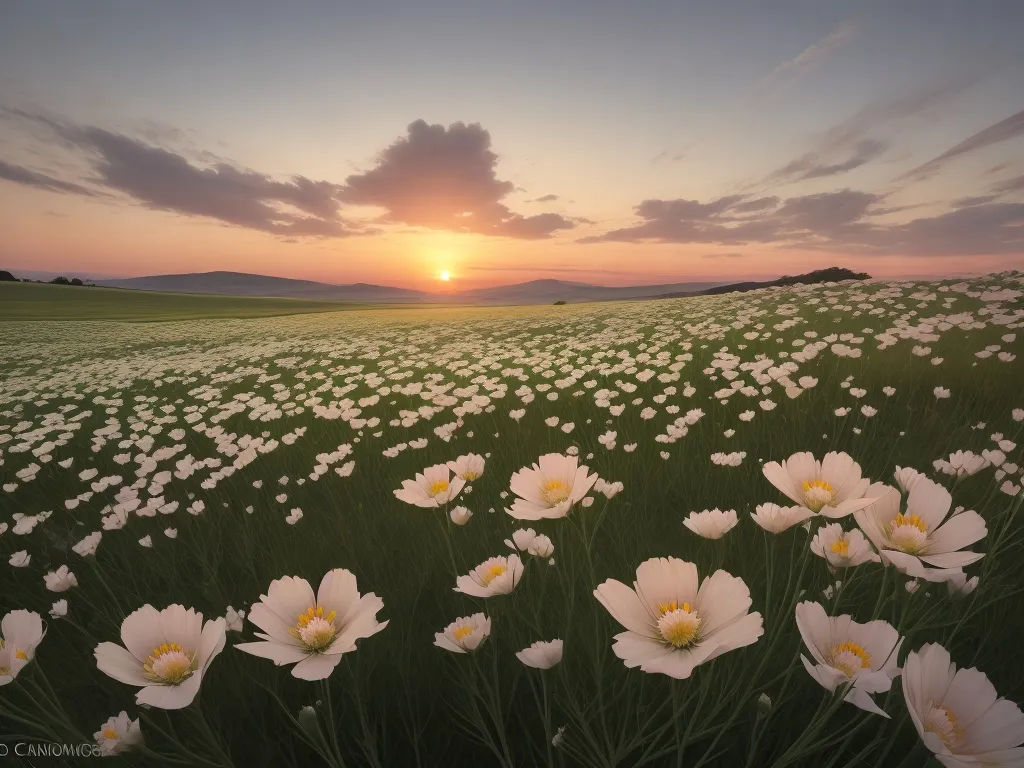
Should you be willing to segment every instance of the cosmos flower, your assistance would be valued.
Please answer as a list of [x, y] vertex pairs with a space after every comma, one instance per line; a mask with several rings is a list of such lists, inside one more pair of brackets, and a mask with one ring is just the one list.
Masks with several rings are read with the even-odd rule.
[[540, 534], [533, 538], [526, 550], [532, 555], [539, 558], [547, 558], [551, 557], [554, 551], [554, 546], [550, 538], [546, 535]]
[[455, 506], [450, 512], [450, 517], [453, 523], [461, 526], [466, 524], [473, 515], [473, 512], [463, 506]]
[[485, 461], [483, 457], [476, 454], [471, 453], [458, 457], [457, 459], [447, 462], [447, 467], [454, 473], [456, 477], [468, 483], [476, 480], [484, 474]]
[[1024, 715], [1015, 703], [998, 697], [994, 687], [985, 674], [974, 668], [957, 669], [946, 649], [940, 645], [931, 643], [908, 655], [903, 669], [902, 684], [908, 711], [920, 737], [939, 762], [948, 768], [1010, 767], [1024, 765]]
[[846, 453], [829, 452], [819, 463], [809, 451], [795, 454], [781, 463], [771, 461], [762, 466], [763, 475], [780, 491], [799, 505], [816, 514], [831, 518], [841, 518], [870, 504], [874, 499], [865, 494], [871, 481], [861, 476], [861, 467]]
[[94, 736], [95, 742], [99, 746], [102, 757], [114, 756], [130, 750], [134, 747], [142, 745], [144, 740], [139, 720], [131, 720], [125, 711], [121, 711], [118, 716], [109, 718]]
[[773, 503], [757, 505], [755, 513], [751, 513], [751, 517], [760, 527], [769, 532], [777, 534], [782, 532], [795, 525], [799, 525], [812, 517], [814, 513], [805, 507], [799, 506], [782, 507]]
[[796, 606], [796, 623], [805, 645], [813, 658], [813, 662], [801, 654], [801, 659], [807, 672], [828, 691], [835, 691], [837, 687], [852, 683], [852, 687], [845, 696], [845, 700], [869, 712], [889, 717], [871, 698], [871, 694], [887, 692], [890, 688], [893, 677], [898, 676], [897, 657], [902, 642], [896, 629], [885, 621], [877, 620], [862, 624], [856, 622], [848, 615], [830, 617], [819, 603], [804, 601]]
[[307, 581], [298, 577], [283, 577], [272, 582], [266, 594], [251, 608], [248, 620], [263, 631], [255, 633], [263, 642], [237, 644], [236, 649], [273, 661], [277, 666], [295, 664], [291, 675], [302, 680], [327, 679], [341, 660], [342, 655], [356, 650], [356, 641], [369, 637], [384, 629], [389, 621], [377, 622], [376, 614], [383, 608], [383, 600], [373, 593], [359, 594], [355, 575], [343, 568], [336, 568], [324, 575], [316, 595]]
[[574, 505], [590, 491], [598, 479], [597, 473], [590, 474], [587, 466], [579, 465], [576, 457], [557, 454], [542, 455], [532, 468], [524, 468], [513, 474], [510, 483], [511, 490], [517, 496], [511, 508], [506, 508], [506, 512], [514, 518], [522, 520], [551, 519], [565, 517]]
[[435, 633], [434, 645], [445, 650], [461, 654], [474, 651], [487, 639], [491, 631], [491, 620], [482, 613], [477, 613], [470, 616], [460, 618], [450, 624], [441, 633]]
[[935, 469], [945, 474], [957, 477], [969, 476], [975, 474], [988, 466], [989, 462], [985, 457], [977, 455], [970, 451], [964, 451], [960, 450], [950, 455], [948, 460], [944, 459], [939, 459], [932, 463]]
[[508, 556], [497, 556], [490, 558], [474, 568], [469, 574], [457, 577], [457, 583], [454, 591], [477, 597], [487, 597], [511, 593], [516, 587], [522, 575], [523, 565], [518, 555], [513, 554]]
[[416, 474], [415, 479], [403, 481], [402, 488], [394, 491], [396, 498], [410, 504], [426, 508], [433, 508], [446, 504], [457, 496], [464, 486], [466, 481], [457, 476], [452, 479], [448, 465], [441, 464], [425, 468], [422, 473]]
[[179, 709], [190, 705], [197, 694], [209, 664], [223, 649], [225, 642], [225, 622], [223, 617], [203, 623], [203, 614], [176, 604], [160, 611], [147, 604], [124, 619], [121, 628], [123, 647], [111, 642], [99, 643], [94, 652], [99, 670], [118, 681], [140, 688], [136, 696], [136, 703], [164, 709]]
[[63, 592], [79, 585], [73, 573], [69, 571], [67, 565], [62, 565], [55, 571], [48, 572], [44, 577], [45, 584], [47, 589], [54, 592]]
[[683, 521], [683, 525], [691, 531], [701, 537], [714, 540], [721, 538], [738, 523], [738, 518], [735, 510], [720, 510], [716, 508], [699, 512], [691, 512]]
[[908, 493], [905, 510], [901, 511], [902, 496], [896, 488], [876, 483], [867, 492], [877, 499], [868, 507], [855, 513], [857, 522], [879, 552], [883, 563], [890, 563], [909, 576], [930, 581], [946, 581], [964, 567], [982, 558], [985, 554], [962, 550], [988, 534], [984, 519], [975, 511], [962, 511], [949, 515], [953, 499], [944, 487], [926, 478], [919, 478]]
[[816, 532], [810, 546], [813, 553], [824, 558], [835, 568], [853, 567], [868, 562], [880, 562], [880, 557], [872, 549], [870, 544], [861, 531], [855, 529], [845, 533], [839, 523], [832, 523], [823, 526]]
[[533, 643], [528, 647], [516, 653], [516, 657], [526, 666], [539, 669], [549, 669], [557, 664], [562, 660], [563, 648], [563, 642], [560, 638], [550, 641], [538, 641]]
[[0, 686], [6, 685], [14, 680], [22, 669], [33, 659], [35, 649], [45, 636], [45, 630], [40, 614], [25, 610], [14, 610], [5, 615], [0, 622]]
[[748, 613], [751, 603], [749, 590], [742, 580], [720, 570], [699, 583], [695, 564], [670, 557], [647, 560], [638, 567], [633, 589], [611, 578], [598, 586], [593, 594], [626, 631], [616, 635], [612, 650], [629, 668], [638, 667], [644, 672], [664, 674], [681, 680], [689, 677], [695, 667], [729, 651], [752, 644], [763, 634], [763, 622], [760, 613]]

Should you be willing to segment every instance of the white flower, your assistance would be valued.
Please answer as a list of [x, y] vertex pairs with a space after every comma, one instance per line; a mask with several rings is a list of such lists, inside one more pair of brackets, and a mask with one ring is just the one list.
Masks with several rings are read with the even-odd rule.
[[132, 721], [124, 710], [118, 716], [109, 718], [94, 736], [95, 742], [99, 747], [102, 756], [115, 756], [143, 743], [143, 737], [139, 720]]
[[459, 457], [452, 461], [447, 462], [448, 468], [459, 478], [466, 482], [472, 482], [481, 477], [484, 472], [485, 462], [484, 457], [471, 453]]
[[719, 569], [699, 585], [695, 564], [673, 558], [653, 558], [638, 566], [633, 589], [611, 578], [600, 585], [593, 594], [626, 631], [616, 635], [612, 650], [629, 668], [638, 667], [644, 672], [665, 674], [676, 679], [686, 679], [697, 665], [711, 660], [726, 652], [752, 644], [763, 634], [763, 622], [760, 613], [748, 613], [751, 603], [749, 590], [742, 580]]
[[960, 451], [951, 454], [948, 460], [939, 459], [932, 463], [935, 469], [948, 475], [960, 477], [973, 475], [985, 468], [989, 463], [987, 459], [970, 451]]
[[971, 594], [977, 587], [979, 583], [978, 575], [968, 579], [964, 573], [960, 572], [952, 576], [946, 581], [947, 589], [950, 595], [962, 597]]
[[617, 481], [610, 483], [600, 478], [598, 478], [593, 487], [594, 491], [602, 494], [608, 499], [612, 498], [624, 489], [624, 483]]
[[887, 692], [890, 688], [893, 677], [898, 676], [897, 657], [902, 640], [896, 629], [885, 621], [877, 620], [861, 624], [856, 622], [848, 615], [830, 617], [819, 603], [805, 601], [796, 606], [796, 623], [804, 643], [812, 655], [814, 663], [801, 654], [801, 659], [807, 672], [828, 691], [835, 691], [837, 687], [852, 683], [852, 687], [843, 699], [867, 711], [889, 717], [871, 698], [871, 694]]
[[277, 666], [295, 664], [291, 673], [294, 677], [305, 680], [327, 679], [341, 660], [342, 655], [356, 650], [356, 641], [373, 635], [385, 628], [389, 621], [377, 622], [376, 614], [383, 608], [383, 600], [373, 593], [360, 595], [355, 575], [343, 568], [336, 568], [324, 575], [316, 596], [307, 580], [288, 576], [272, 581], [267, 593], [251, 609], [247, 620], [263, 631], [255, 634], [265, 642], [242, 643], [234, 646], [239, 650], [273, 661]]
[[944, 399], [949, 398], [951, 393], [949, 389], [941, 387], [937, 387], [933, 390], [934, 396], [938, 399]]
[[118, 681], [141, 688], [136, 695], [136, 703], [164, 709], [180, 709], [191, 704], [199, 690], [202, 679], [210, 663], [223, 649], [225, 642], [225, 623], [223, 617], [203, 623], [203, 614], [176, 604], [160, 611], [147, 604], [124, 619], [121, 628], [123, 647], [111, 642], [99, 643], [94, 652], [99, 670]]
[[510, 483], [511, 490], [517, 496], [511, 508], [505, 510], [511, 517], [522, 520], [534, 520], [566, 517], [574, 504], [581, 500], [595, 484], [598, 478], [596, 473], [590, 474], [587, 465], [579, 465], [576, 457], [551, 453], [541, 456], [532, 468], [524, 468], [513, 474]]
[[739, 413], [739, 418], [741, 421], [748, 422], [752, 420], [756, 414], [753, 410], [743, 411], [740, 415]]
[[815, 513], [831, 518], [841, 518], [870, 504], [874, 499], [865, 494], [871, 481], [861, 477], [861, 467], [846, 453], [829, 452], [819, 463], [809, 451], [795, 454], [781, 463], [769, 462], [762, 466], [763, 475], [780, 491], [799, 505]]
[[516, 653], [516, 657], [526, 666], [539, 669], [549, 669], [561, 661], [563, 653], [563, 642], [560, 638], [550, 641], [538, 641], [533, 643], [528, 647]]
[[72, 550], [83, 557], [95, 554], [102, 536], [102, 531], [97, 531], [90, 534], [73, 546]]
[[986, 521], [975, 511], [961, 511], [948, 517], [953, 500], [946, 488], [926, 478], [917, 480], [909, 492], [904, 513], [900, 508], [902, 497], [897, 489], [881, 484], [874, 484], [867, 493], [878, 499], [870, 506], [855, 513], [857, 522], [879, 552], [883, 563], [890, 563], [909, 576], [930, 581], [945, 581], [966, 566], [982, 558], [984, 554], [959, 550], [978, 541], [987, 534]]
[[172, 539], [176, 539], [178, 534], [177, 529], [168, 527], [170, 528], [165, 529], [164, 532], [165, 536]]
[[140, 539], [139, 540], [139, 544], [146, 548], [152, 548], [153, 544], [151, 535], [147, 535]]
[[504, 542], [510, 549], [522, 551], [527, 551], [530, 545], [537, 534], [531, 527], [527, 529], [518, 529], [513, 532], [511, 541], [507, 539]]
[[12, 554], [9, 559], [9, 564], [13, 567], [27, 567], [30, 563], [31, 559], [31, 555], [28, 554], [27, 550], [22, 550]]
[[541, 558], [550, 558], [554, 551], [554, 546], [551, 540], [548, 536], [542, 534], [536, 536], [531, 542], [527, 550], [533, 556]]
[[242, 632], [244, 628], [244, 619], [246, 614], [246, 610], [237, 610], [229, 605], [226, 609], [225, 619], [226, 627], [226, 631]]
[[521, 577], [523, 570], [523, 565], [518, 555], [513, 554], [508, 556], [497, 556], [490, 558], [474, 568], [469, 574], [457, 577], [457, 584], [453, 591], [477, 597], [486, 597], [511, 593], [516, 587]]
[[64, 592], [78, 585], [77, 579], [73, 573], [69, 571], [67, 565], [62, 565], [55, 571], [47, 573], [44, 577], [45, 584], [47, 589], [54, 592]]
[[441, 464], [432, 466], [424, 469], [422, 474], [417, 474], [414, 480], [405, 480], [402, 484], [402, 488], [394, 491], [396, 498], [410, 504], [426, 508], [433, 508], [446, 504], [457, 496], [467, 482], [458, 476], [451, 478], [448, 465]]
[[450, 517], [453, 523], [457, 525], [464, 525], [469, 521], [473, 514], [474, 513], [464, 506], [457, 506], [450, 511]]
[[805, 507], [799, 506], [782, 507], [773, 503], [757, 505], [755, 513], [750, 513], [754, 522], [767, 531], [778, 534], [795, 525], [802, 523], [813, 516], [813, 512]]
[[894, 475], [895, 482], [902, 492], [907, 493], [921, 480], [927, 480], [927, 476], [920, 472], [912, 468], [906, 467], [906, 468], [897, 466]]
[[699, 512], [691, 512], [683, 521], [683, 525], [696, 534], [707, 539], [720, 539], [738, 523], [738, 518], [735, 510], [720, 510], [716, 508]]
[[487, 639], [491, 630], [491, 620], [482, 613], [477, 613], [471, 616], [460, 618], [450, 624], [441, 633], [435, 633], [434, 645], [445, 650], [461, 654], [474, 651]]
[[855, 529], [845, 533], [839, 523], [831, 523], [820, 528], [812, 540], [810, 546], [813, 553], [824, 558], [835, 568], [856, 566], [866, 562], [879, 562], [880, 558], [872, 549], [870, 544], [861, 532]]
[[0, 623], [0, 686], [10, 683], [33, 658], [35, 649], [46, 634], [41, 617], [38, 613], [21, 610], [14, 610], [4, 616]]
[[923, 742], [946, 768], [971, 768], [983, 766], [1021, 766], [1024, 762], [1024, 715], [1016, 704], [998, 697], [994, 687], [985, 674], [974, 668], [958, 670], [944, 647], [935, 643], [924, 645], [920, 650], [909, 654], [903, 667], [902, 686], [909, 714]]
[[747, 452], [719, 453], [711, 454], [711, 460], [713, 464], [721, 466], [728, 466], [733, 467], [740, 466]]
[[49, 612], [50, 616], [53, 618], [61, 618], [67, 615], [68, 604], [66, 599], [59, 599], [53, 603]]
[[303, 511], [299, 508], [293, 508], [290, 513], [285, 519], [288, 524], [293, 525], [297, 523], [303, 516]]

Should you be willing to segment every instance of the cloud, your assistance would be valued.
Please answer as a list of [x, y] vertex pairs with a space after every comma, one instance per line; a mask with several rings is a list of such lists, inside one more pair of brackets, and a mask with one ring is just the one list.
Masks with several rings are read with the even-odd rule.
[[779, 64], [764, 80], [776, 80], [784, 75], [792, 79], [798, 79], [817, 68], [827, 57], [852, 40], [856, 35], [858, 31], [857, 25], [849, 21], [840, 23], [837, 28], [821, 39], [806, 48], [793, 58]]
[[980, 196], [969, 196], [953, 200], [950, 204], [953, 208], [960, 208], [986, 204], [991, 202], [997, 199], [998, 195], [984, 195]]
[[48, 175], [0, 160], [0, 180], [21, 184], [39, 189], [63, 193], [68, 193], [86, 196], [94, 196], [92, 191], [76, 183], [60, 180]]
[[938, 173], [945, 164], [956, 158], [994, 144], [1000, 143], [1024, 135], [1024, 111], [1021, 111], [973, 135], [939, 155], [898, 177], [897, 181], [908, 180], [924, 180]]
[[744, 254], [740, 252], [715, 252], [704, 254], [704, 258], [708, 259], [729, 258], [741, 258]]
[[820, 250], [868, 255], [898, 254], [911, 255], [959, 255], [1024, 254], [1024, 204], [985, 201], [932, 217], [923, 217], [896, 224], [881, 223], [878, 218], [907, 208], [884, 208], [882, 195], [848, 189], [788, 198], [759, 198], [754, 212], [740, 211], [752, 201], [735, 195], [703, 203], [693, 200], [644, 200], [634, 208], [640, 223], [579, 240], [584, 243], [610, 242], [743, 245], [753, 243], [808, 250]]
[[513, 212], [500, 201], [515, 190], [513, 182], [500, 180], [496, 173], [498, 155], [492, 151], [490, 134], [478, 124], [454, 123], [447, 127], [418, 120], [408, 126], [407, 135], [398, 139], [380, 153], [373, 168], [366, 172], [350, 175], [340, 193], [340, 199], [347, 203], [385, 208], [384, 221], [437, 229], [525, 239], [549, 238], [555, 231], [576, 227], [573, 221], [557, 214], [521, 215]]
[[[130, 136], [93, 126], [81, 125], [49, 116], [5, 108], [4, 115], [26, 122], [52, 142], [71, 150], [87, 161], [91, 176], [88, 180], [105, 191], [120, 193], [147, 208], [212, 219], [226, 224], [274, 234], [296, 237], [342, 237], [360, 233], [341, 219], [337, 185], [296, 176], [287, 181], [280, 181], [261, 173], [222, 162], [201, 166], [176, 152]], [[16, 174], [7, 168], [6, 178], [34, 186], [83, 195], [94, 194], [75, 182], [34, 175]], [[148, 132], [154, 139], [178, 137], [173, 130], [163, 126], [152, 127]]]
[[560, 199], [558, 195], [552, 194], [547, 194], [537, 198], [526, 201], [532, 203], [543, 203], [552, 202], [556, 201]]
[[685, 149], [681, 151], [675, 152], [664, 150], [653, 157], [651, 161], [652, 164], [667, 163], [676, 163], [686, 158], [690, 149]]
[[771, 173], [764, 181], [770, 183], [786, 183], [836, 175], [847, 172], [864, 165], [882, 155], [888, 148], [888, 144], [884, 141], [868, 138], [857, 141], [846, 158], [839, 162], [830, 162], [826, 159], [828, 152], [809, 152]]
[[1013, 192], [1024, 191], [1024, 174], [1005, 180], [994, 185], [993, 190], [999, 194], [1003, 194]]
[[811, 139], [812, 148], [800, 156], [770, 173], [751, 187], [767, 184], [780, 184], [839, 175], [860, 167], [881, 157], [892, 145], [893, 140], [877, 138], [878, 134], [892, 128], [893, 124], [915, 118], [922, 118], [935, 112], [948, 104], [981, 79], [981, 73], [974, 69], [941, 80], [937, 80], [898, 95], [873, 100], [823, 133]]

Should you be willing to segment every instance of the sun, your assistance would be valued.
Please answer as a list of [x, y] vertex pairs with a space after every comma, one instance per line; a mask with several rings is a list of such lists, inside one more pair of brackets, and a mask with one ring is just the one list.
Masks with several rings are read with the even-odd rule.
[[451, 275], [449, 271], [445, 270], [440, 272], [439, 277], [441, 281], [447, 282], [451, 280]]

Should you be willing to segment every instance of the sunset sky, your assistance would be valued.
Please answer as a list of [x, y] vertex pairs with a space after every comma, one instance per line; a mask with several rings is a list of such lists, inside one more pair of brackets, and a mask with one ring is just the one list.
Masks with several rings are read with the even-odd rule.
[[434, 290], [449, 284], [464, 289], [547, 277], [611, 285], [777, 276], [838, 264], [883, 276], [965, 274], [1024, 266], [1024, 3], [1005, 1], [608, 2], [597, 0], [298, 2], [68, 2], [0, 0], [0, 268], [116, 277], [226, 269], [339, 283], [365, 282]]

